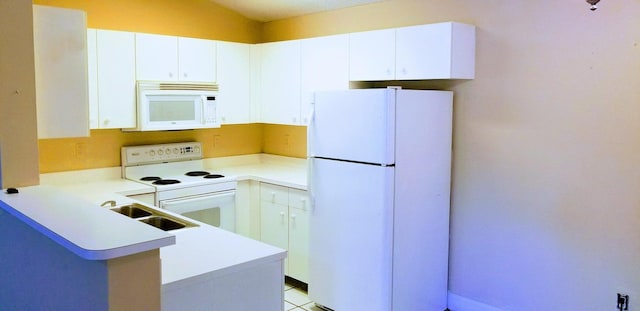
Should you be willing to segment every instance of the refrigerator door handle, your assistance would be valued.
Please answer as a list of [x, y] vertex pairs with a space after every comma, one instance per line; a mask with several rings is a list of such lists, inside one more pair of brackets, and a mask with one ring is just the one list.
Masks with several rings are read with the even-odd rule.
[[309, 206], [312, 214], [315, 210], [315, 197], [313, 191], [313, 186], [312, 182], [313, 178], [313, 164], [314, 160], [312, 152], [314, 144], [314, 140], [313, 138], [314, 134], [315, 120], [315, 99], [316, 95], [315, 92], [313, 96], [313, 100], [311, 103], [311, 109], [309, 119], [309, 124], [307, 134], [308, 149], [307, 172], [307, 189], [309, 197]]
[[309, 119], [307, 135], [307, 151], [308, 157], [312, 157], [315, 156], [311, 153], [313, 149], [314, 150], [313, 146], [314, 146], [313, 140], [315, 123], [315, 92], [313, 98], [313, 100], [311, 103], [311, 107], [309, 115]]
[[314, 159], [310, 156], [307, 161], [307, 190], [309, 198], [309, 204], [311, 212], [312, 214], [315, 210], [315, 198], [313, 190], [314, 189], [312, 181], [313, 179], [313, 165]]

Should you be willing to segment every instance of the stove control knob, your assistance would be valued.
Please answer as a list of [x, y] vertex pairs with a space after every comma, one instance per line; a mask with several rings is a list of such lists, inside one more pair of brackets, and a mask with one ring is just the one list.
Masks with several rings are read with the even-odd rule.
[[158, 149], [157, 154], [160, 156], [164, 154], [164, 151], [162, 149]]
[[152, 151], [149, 151], [149, 155], [152, 157], [154, 157], [156, 153], [154, 150], [150, 150]]
[[165, 151], [166, 154], [169, 155], [171, 154], [171, 149], [167, 148]]
[[179, 148], [177, 148], [177, 147], [173, 149], [173, 153], [177, 155], [180, 153]]

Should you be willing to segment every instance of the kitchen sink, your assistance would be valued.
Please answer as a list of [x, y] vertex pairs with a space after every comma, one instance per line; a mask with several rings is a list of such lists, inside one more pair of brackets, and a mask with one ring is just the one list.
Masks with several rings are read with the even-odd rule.
[[150, 216], [152, 215], [152, 211], [149, 210], [145, 208], [141, 207], [141, 205], [135, 204], [130, 204], [132, 205], [127, 205], [111, 209], [114, 211], [132, 218], [138, 218]]
[[187, 226], [182, 223], [165, 217], [159, 216], [154, 216], [139, 220], [142, 222], [163, 230], [166, 231], [174, 230], [184, 228]]
[[113, 211], [137, 220], [165, 231], [174, 230], [191, 227], [196, 227], [199, 225], [188, 221], [149, 207], [135, 203], [125, 205], [112, 208], [110, 209]]

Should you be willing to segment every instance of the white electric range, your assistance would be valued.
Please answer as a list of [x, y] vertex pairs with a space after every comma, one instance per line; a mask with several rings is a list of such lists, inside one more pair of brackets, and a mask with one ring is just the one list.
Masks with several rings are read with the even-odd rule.
[[237, 184], [235, 176], [225, 176], [208, 170], [204, 167], [202, 143], [197, 142], [133, 146], [122, 147], [121, 154], [123, 177], [155, 188], [155, 205], [159, 207], [195, 220], [230, 231], [235, 232], [235, 195]]

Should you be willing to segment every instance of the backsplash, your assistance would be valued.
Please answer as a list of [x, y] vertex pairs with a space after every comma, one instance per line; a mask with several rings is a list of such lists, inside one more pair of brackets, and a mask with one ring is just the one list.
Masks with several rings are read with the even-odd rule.
[[205, 158], [260, 153], [267, 153], [302, 158], [306, 157], [306, 127], [276, 125], [268, 124], [245, 124], [241, 125], [225, 125], [220, 128], [182, 131], [136, 132], [123, 132], [119, 129], [109, 130], [92, 130], [89, 138], [42, 139], [38, 141], [40, 173], [45, 173], [120, 166], [120, 150], [121, 146], [167, 143], [190, 141], [200, 141], [203, 145]]

